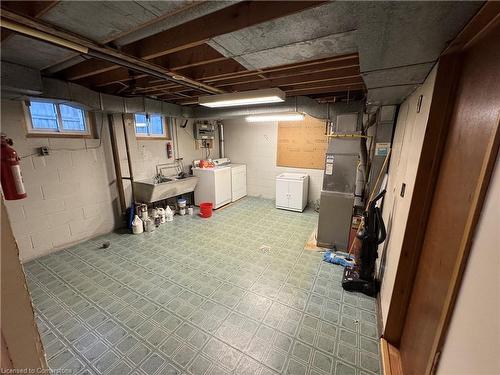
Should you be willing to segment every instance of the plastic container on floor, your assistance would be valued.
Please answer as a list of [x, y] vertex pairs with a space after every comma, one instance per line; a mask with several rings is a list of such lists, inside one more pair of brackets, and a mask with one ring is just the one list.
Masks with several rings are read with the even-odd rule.
[[154, 219], [149, 218], [144, 221], [145, 232], [153, 232], [155, 230], [155, 226]]
[[138, 234], [143, 233], [143, 222], [136, 214], [135, 217], [133, 221], [132, 222], [131, 226], [133, 234]]
[[173, 221], [174, 212], [173, 212], [169, 206], [167, 206], [165, 210], [165, 215], [167, 223], [168, 222]]
[[180, 208], [184, 208], [186, 207], [186, 203], [187, 203], [186, 199], [180, 198], [179, 200], [178, 198], [177, 204], [178, 202], [178, 207]]
[[212, 216], [212, 214], [213, 204], [209, 202], [202, 202], [204, 203], [200, 203], [200, 216], [203, 218], [208, 218]]
[[159, 218], [160, 216], [160, 221], [161, 223], [165, 223], [166, 221], [166, 216], [165, 209], [161, 208], [158, 208], [157, 211]]

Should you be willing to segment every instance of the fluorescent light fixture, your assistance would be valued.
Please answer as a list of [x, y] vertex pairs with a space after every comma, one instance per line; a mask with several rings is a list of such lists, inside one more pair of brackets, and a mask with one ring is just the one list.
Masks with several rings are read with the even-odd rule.
[[199, 97], [199, 104], [203, 106], [214, 108], [261, 104], [270, 103], [283, 102], [285, 99], [285, 93], [281, 90], [277, 88], [273, 88], [269, 89], [255, 90], [250, 91], [231, 93], [221, 94]]
[[245, 118], [247, 122], [262, 122], [283, 121], [299, 121], [304, 120], [305, 116], [303, 114], [299, 113], [285, 113], [283, 114], [276, 114], [256, 115], [248, 116]]

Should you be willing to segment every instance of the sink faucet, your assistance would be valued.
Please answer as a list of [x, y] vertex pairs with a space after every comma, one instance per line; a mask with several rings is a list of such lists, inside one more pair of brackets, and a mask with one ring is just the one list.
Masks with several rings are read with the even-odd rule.
[[161, 173], [157, 173], [154, 177], [153, 180], [154, 184], [158, 184], [162, 182], [163, 177]]

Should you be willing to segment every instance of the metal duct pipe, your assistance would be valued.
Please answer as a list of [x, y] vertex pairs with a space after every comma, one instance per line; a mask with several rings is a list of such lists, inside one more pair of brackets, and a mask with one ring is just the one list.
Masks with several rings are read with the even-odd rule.
[[224, 126], [222, 122], [218, 122], [219, 140], [219, 157], [221, 158], [225, 158], [225, 147], [224, 130]]

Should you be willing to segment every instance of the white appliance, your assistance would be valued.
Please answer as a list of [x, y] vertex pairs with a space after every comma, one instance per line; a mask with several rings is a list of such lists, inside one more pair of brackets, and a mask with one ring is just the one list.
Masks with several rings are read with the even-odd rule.
[[198, 177], [198, 182], [194, 191], [195, 205], [199, 206], [203, 202], [210, 202], [213, 204], [213, 208], [216, 209], [226, 204], [231, 202], [232, 198], [231, 181], [231, 168], [228, 166], [216, 166], [212, 168], [193, 168], [193, 175]]
[[246, 177], [247, 169], [245, 164], [231, 163], [230, 158], [221, 158], [217, 159], [212, 160], [216, 166], [227, 166], [231, 168], [231, 185], [232, 197], [231, 202], [234, 202], [238, 200], [247, 195], [247, 186]]
[[232, 196], [232, 203], [242, 198], [247, 195], [247, 183], [246, 181], [247, 169], [245, 164], [228, 164], [231, 168]]
[[282, 173], [276, 177], [276, 208], [302, 212], [307, 204], [308, 193], [309, 177], [307, 174], [299, 173]]

